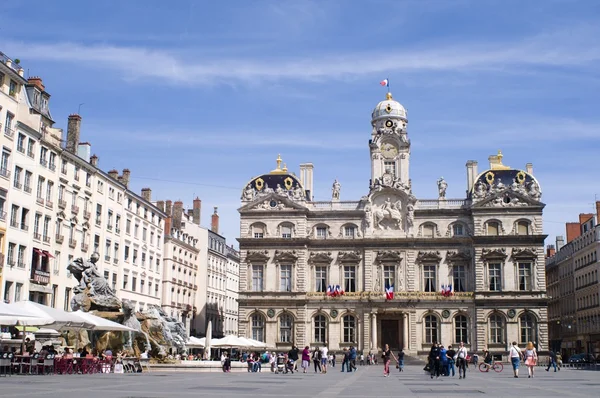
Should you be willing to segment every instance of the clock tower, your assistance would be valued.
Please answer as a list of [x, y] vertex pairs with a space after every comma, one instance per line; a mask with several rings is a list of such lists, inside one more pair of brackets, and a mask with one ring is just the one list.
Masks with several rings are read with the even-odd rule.
[[385, 100], [378, 103], [372, 114], [372, 136], [369, 142], [371, 161], [371, 188], [378, 186], [410, 189], [409, 169], [410, 147], [410, 141], [407, 136], [407, 111], [401, 104], [393, 99], [392, 94], [388, 92]]

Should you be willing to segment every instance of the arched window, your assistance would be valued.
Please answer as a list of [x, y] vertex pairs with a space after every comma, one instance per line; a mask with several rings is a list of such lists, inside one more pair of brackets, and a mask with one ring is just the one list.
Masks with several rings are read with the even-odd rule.
[[453, 234], [453, 236], [464, 236], [465, 234], [464, 226], [460, 223], [455, 223], [452, 228]]
[[499, 223], [495, 221], [491, 221], [487, 223], [487, 235], [494, 236], [495, 236], [499, 235], [500, 227]]
[[425, 318], [425, 343], [430, 344], [435, 343], [439, 341], [439, 324], [437, 316], [433, 315], [427, 315]]
[[280, 330], [280, 342], [291, 343], [293, 336], [293, 318], [290, 313], [285, 313], [280, 316], [279, 320]]
[[281, 237], [284, 238], [288, 239], [292, 238], [293, 226], [292, 224], [287, 223], [280, 225], [280, 229]]
[[458, 315], [454, 318], [455, 334], [455, 343], [459, 343], [461, 342], [468, 343], [468, 321], [466, 316], [462, 315]]
[[504, 332], [505, 330], [504, 319], [501, 315], [497, 314], [492, 314], [489, 318], [490, 338], [489, 343], [496, 344], [500, 344], [504, 343], [505, 339]]
[[519, 319], [520, 325], [520, 339], [521, 344], [525, 344], [529, 342], [534, 342], [535, 344], [537, 340], [536, 327], [536, 323], [535, 319], [532, 314], [528, 313], [524, 313]]
[[422, 236], [428, 238], [433, 238], [435, 233], [435, 225], [431, 224], [424, 224], [422, 228]]
[[529, 223], [526, 221], [521, 221], [517, 222], [517, 227], [516, 229], [517, 235], [529, 235]]
[[259, 224], [254, 224], [252, 227], [252, 236], [256, 239], [261, 239], [265, 237], [266, 233], [266, 228], [264, 224], [257, 223]]
[[327, 324], [326, 319], [324, 315], [318, 315], [314, 317], [314, 342], [319, 343], [326, 343], [326, 338]]
[[265, 337], [264, 330], [265, 324], [264, 317], [260, 314], [257, 313], [252, 316], [251, 320], [252, 324], [252, 339], [263, 342], [265, 342]]
[[356, 318], [351, 315], [347, 315], [343, 317], [343, 343], [351, 343], [356, 342]]

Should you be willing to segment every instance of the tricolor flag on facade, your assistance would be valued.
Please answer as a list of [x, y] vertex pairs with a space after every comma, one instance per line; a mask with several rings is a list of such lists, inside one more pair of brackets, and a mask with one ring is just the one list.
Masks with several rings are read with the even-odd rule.
[[332, 296], [333, 291], [332, 290], [332, 286], [330, 285], [329, 284], [326, 291], [326, 295], [328, 296]]
[[385, 79], [381, 81], [380, 84], [380, 85], [385, 87], [389, 87], [389, 79]]
[[335, 288], [335, 295], [338, 296], [344, 295], [344, 291], [341, 287], [340, 285], [336, 285]]
[[394, 296], [394, 284], [389, 285], [389, 286], [386, 284], [385, 292], [386, 300], [393, 300]]

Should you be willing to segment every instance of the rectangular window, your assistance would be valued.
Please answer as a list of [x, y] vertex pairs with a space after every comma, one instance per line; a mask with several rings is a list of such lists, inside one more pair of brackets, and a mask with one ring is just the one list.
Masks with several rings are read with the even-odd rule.
[[129, 234], [130, 234], [131, 230], [131, 221], [132, 220], [128, 219], [126, 221], [126, 233]]
[[102, 209], [102, 205], [101, 204], [97, 204], [96, 209], [96, 224], [99, 225], [101, 224]]
[[519, 291], [526, 291], [531, 290], [532, 286], [531, 281], [532, 283], [532, 272], [530, 263], [523, 263], [519, 262], [518, 265]]
[[132, 275], [131, 291], [135, 292], [136, 290], [137, 281], [137, 277], [134, 275], [133, 277]]
[[124, 274], [123, 281], [123, 289], [126, 290], [127, 290], [128, 284], [129, 275], [128, 274]]
[[501, 291], [502, 289], [501, 267], [501, 263], [488, 263], [489, 281], [489, 291]]
[[64, 306], [64, 311], [69, 311], [70, 307], [71, 295], [71, 289], [73, 288], [68, 287], [66, 289], [65, 287]]
[[52, 181], [48, 181], [46, 189], [46, 197], [45, 199], [47, 204], [48, 204], [52, 203], [53, 191], [53, 185], [54, 185]]
[[100, 240], [100, 236], [99, 235], [95, 235], [94, 240], [94, 250], [96, 253], [99, 249]]
[[19, 245], [18, 247], [17, 258], [17, 266], [21, 268], [23, 268], [25, 267], [25, 263], [24, 258], [25, 260], [25, 255], [26, 247], [22, 245]]
[[316, 292], [326, 293], [327, 289], [327, 267], [325, 266], [318, 266], [316, 267], [315, 268], [315, 272]]
[[385, 161], [384, 164], [385, 173], [392, 175], [394, 177], [396, 177], [396, 162], [392, 161]]
[[292, 282], [291, 278], [292, 276], [292, 266], [290, 265], [281, 265], [280, 268], [280, 291], [287, 292], [291, 292]]
[[13, 178], [13, 186], [18, 189], [20, 189], [22, 188], [21, 179], [22, 172], [22, 168], [18, 166], [15, 166], [15, 170]]
[[453, 288], [455, 292], [466, 292], [466, 266], [462, 265], [453, 265]]
[[41, 240], [40, 227], [42, 214], [36, 213], [34, 217], [34, 238], [39, 240], [40, 238]]
[[282, 238], [291, 238], [292, 236], [292, 230], [291, 226], [282, 226], [281, 229]]
[[34, 156], [35, 145], [35, 141], [33, 139], [29, 138], [28, 140], [27, 147], [27, 154], [28, 156], [33, 158]]
[[9, 166], [10, 157], [10, 153], [4, 150], [2, 152], [2, 156], [0, 162], [0, 175], [5, 176], [3, 177], [9, 178], [10, 173], [8, 168]]
[[355, 230], [354, 226], [348, 226], [344, 227], [344, 234], [346, 238], [354, 238], [355, 236]]
[[143, 228], [142, 235], [142, 240], [145, 241], [146, 241], [147, 237], [147, 228]]
[[325, 227], [318, 227], [317, 226], [316, 231], [317, 238], [321, 239], [325, 239], [327, 236], [327, 228]]
[[393, 285], [395, 285], [395, 281], [396, 267], [387, 265], [383, 267], [383, 283], [384, 283], [383, 287], [384, 289]]
[[132, 261], [134, 265], [136, 264], [138, 255], [138, 250], [134, 248], [133, 251], [133, 256]]
[[49, 167], [51, 171], [54, 171], [56, 168], [56, 153], [52, 152], [50, 152], [49, 161]]
[[[26, 138], [24, 134], [20, 133], [19, 132], [17, 139], [17, 151], [23, 153], [25, 153], [25, 142]], [[7, 127], [8, 125], [8, 112], [7, 114]]]
[[436, 279], [437, 275], [437, 265], [423, 265], [424, 291], [427, 292], [437, 292], [437, 283]]
[[261, 265], [252, 265], [252, 291], [258, 292], [262, 292], [263, 290], [263, 273], [264, 267]]
[[344, 267], [344, 291], [347, 292], [356, 292], [357, 290], [356, 270], [356, 266], [351, 265], [347, 265], [345, 266]]
[[36, 192], [38, 200], [39, 199], [43, 199], [44, 189], [44, 185], [45, 179], [39, 175], [38, 180]]
[[52, 219], [48, 216], [45, 216], [44, 218], [43, 229], [43, 237], [44, 241], [49, 242], [49, 228], [51, 220]]

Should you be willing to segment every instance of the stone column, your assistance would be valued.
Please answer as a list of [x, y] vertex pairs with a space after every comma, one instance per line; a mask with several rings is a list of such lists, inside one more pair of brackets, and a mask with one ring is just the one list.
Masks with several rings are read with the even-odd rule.
[[371, 313], [371, 350], [375, 351], [378, 349], [377, 346], [377, 317], [376, 313]]
[[410, 349], [409, 337], [408, 318], [407, 314], [405, 312], [403, 315], [403, 349], [407, 349], [406, 350]]

